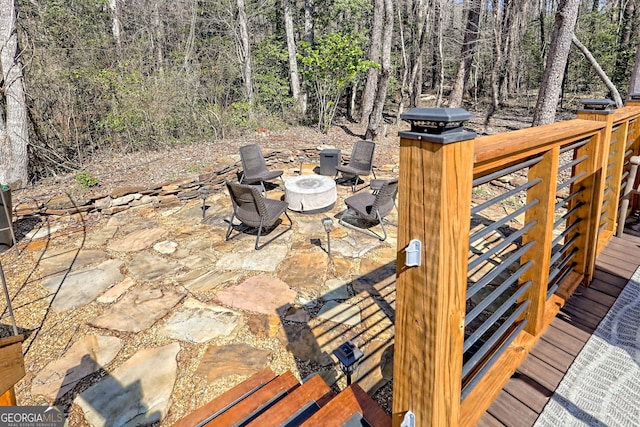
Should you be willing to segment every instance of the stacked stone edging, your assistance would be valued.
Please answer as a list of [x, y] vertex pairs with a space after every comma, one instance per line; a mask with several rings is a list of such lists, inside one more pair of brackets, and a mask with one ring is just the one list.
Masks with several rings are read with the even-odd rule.
[[[37, 201], [30, 203], [19, 203], [14, 206], [13, 213], [17, 218], [34, 215], [61, 216], [84, 212], [99, 212], [104, 215], [112, 215], [130, 208], [148, 204], [152, 204], [156, 207], [165, 207], [178, 205], [187, 201], [203, 197], [224, 190], [225, 181], [237, 179], [241, 176], [242, 162], [238, 161], [231, 165], [221, 165], [219, 169], [203, 173], [197, 176], [187, 177], [158, 184], [151, 187], [147, 187], [132, 185], [119, 187], [108, 193], [99, 193], [73, 198], [67, 194], [55, 196], [43, 202]], [[290, 165], [298, 166], [298, 156], [303, 155], [310, 160], [315, 160], [319, 158], [319, 151], [315, 148], [298, 149], [295, 154], [288, 150], [274, 151], [264, 155], [268, 168], [273, 169], [280, 169]]]

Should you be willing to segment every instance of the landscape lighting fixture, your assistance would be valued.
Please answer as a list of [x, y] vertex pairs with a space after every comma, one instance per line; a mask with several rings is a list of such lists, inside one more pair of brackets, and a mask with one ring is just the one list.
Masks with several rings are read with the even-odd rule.
[[205, 218], [206, 208], [206, 199], [209, 193], [209, 191], [206, 187], [202, 187], [197, 191], [201, 194], [202, 200], [202, 216], [203, 220]]
[[332, 352], [339, 361], [341, 371], [345, 374], [347, 381], [347, 386], [351, 385], [351, 376], [356, 370], [360, 359], [364, 356], [363, 352], [359, 350], [357, 346], [351, 342], [347, 341]]
[[333, 219], [326, 217], [322, 219], [322, 224], [327, 235], [327, 252], [330, 259], [331, 259], [330, 242], [330, 234], [332, 230], [333, 232], [334, 226]]

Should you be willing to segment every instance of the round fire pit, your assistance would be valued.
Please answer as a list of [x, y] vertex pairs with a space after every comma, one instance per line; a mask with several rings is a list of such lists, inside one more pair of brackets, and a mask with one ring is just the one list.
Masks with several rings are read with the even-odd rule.
[[285, 199], [288, 203], [289, 209], [300, 212], [308, 213], [329, 208], [334, 204], [337, 198], [336, 185], [334, 180], [325, 176], [307, 175], [303, 175], [289, 179], [285, 181]]

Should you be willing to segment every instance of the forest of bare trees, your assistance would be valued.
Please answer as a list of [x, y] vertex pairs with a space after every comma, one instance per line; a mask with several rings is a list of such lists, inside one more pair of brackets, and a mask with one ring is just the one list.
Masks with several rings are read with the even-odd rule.
[[[557, 108], [576, 109], [579, 99], [627, 97], [640, 42], [640, 0], [118, 0], [0, 0], [0, 40], [3, 76], [0, 103], [0, 182], [23, 182], [56, 172], [79, 170], [95, 151], [113, 149], [121, 152], [156, 149], [175, 144], [221, 139], [265, 128], [275, 129], [294, 125], [315, 126], [324, 133], [337, 119], [363, 123], [368, 138], [375, 138], [386, 123], [397, 122], [401, 113], [416, 106], [461, 107], [484, 114], [486, 124], [499, 109], [519, 108], [535, 124], [553, 122]], [[24, 152], [28, 149], [28, 170]]]

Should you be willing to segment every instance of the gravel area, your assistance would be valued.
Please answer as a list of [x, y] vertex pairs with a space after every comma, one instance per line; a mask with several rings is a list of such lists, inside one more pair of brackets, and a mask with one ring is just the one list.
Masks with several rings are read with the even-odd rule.
[[[76, 180], [77, 172], [44, 179], [31, 186], [15, 190], [13, 194], [13, 205], [35, 201], [43, 203], [53, 197], [67, 193], [76, 196], [90, 196], [108, 193], [117, 188], [131, 185], [152, 187], [165, 182], [207, 173], [226, 163], [222, 157], [237, 156], [239, 146], [251, 143], [259, 144], [265, 153], [276, 150], [296, 150], [327, 146], [338, 148], [348, 155], [354, 142], [364, 135], [364, 128], [353, 124], [334, 125], [327, 135], [323, 135], [312, 128], [298, 127], [280, 131], [262, 131], [241, 139], [207, 142], [192, 144], [162, 151], [137, 153], [125, 156], [114, 152], [99, 154], [83, 169], [100, 182], [97, 186], [87, 189], [81, 187]], [[51, 312], [47, 313], [46, 330], [58, 332], [57, 340], [65, 339], [72, 343], [74, 334], [82, 333], [82, 324], [97, 314], [89, 310], [76, 310], [71, 319]], [[386, 135], [376, 140], [377, 145], [374, 164], [378, 166], [398, 162], [399, 147], [398, 128], [389, 126]], [[46, 309], [46, 291], [37, 285], [20, 291], [20, 301], [14, 301], [14, 308], [23, 304], [34, 304], [33, 310], [34, 314]], [[56, 218], [57, 224], [66, 228], [70, 235], [102, 220], [99, 214], [88, 213], [81, 221], [75, 216]], [[41, 343], [26, 350], [43, 354], [29, 354], [30, 362], [33, 367], [40, 368], [58, 356], [47, 353], [47, 342], [50, 338], [40, 335]], [[184, 396], [201, 396], [212, 390], [183, 377], [176, 385]], [[392, 384], [387, 384], [378, 390], [373, 397], [386, 412], [391, 412]], [[133, 342], [126, 343], [120, 358], [129, 357], [134, 349], [144, 347], [143, 343]], [[128, 337], [132, 340], [159, 340], [156, 344], [162, 344], [161, 340], [152, 333]], [[17, 283], [30, 283], [29, 272], [24, 270], [16, 279]], [[223, 390], [232, 386], [236, 378], [229, 377], [227, 383], [210, 385]], [[507, 124], [500, 122], [490, 130], [501, 130], [517, 127], [514, 123]], [[81, 423], [81, 416], [72, 411], [69, 418], [70, 424]], [[52, 227], [54, 219], [42, 218], [32, 219]], [[46, 403], [30, 399], [27, 394], [22, 394], [28, 404], [39, 405]], [[96, 382], [105, 372], [100, 372], [86, 381]], [[196, 364], [188, 360], [182, 360], [184, 364], [195, 370]], [[15, 262], [15, 259], [5, 258], [2, 264]], [[62, 327], [69, 324], [78, 325], [74, 328]], [[309, 366], [309, 373], [317, 367]], [[403, 122], [402, 129], [408, 129], [407, 125]], [[238, 336], [239, 341], [248, 337]], [[282, 361], [284, 365], [294, 361]], [[61, 404], [69, 404], [62, 398]], [[297, 367], [305, 366], [298, 362]], [[15, 233], [20, 236], [20, 229]], [[306, 373], [300, 372], [301, 378]]]

